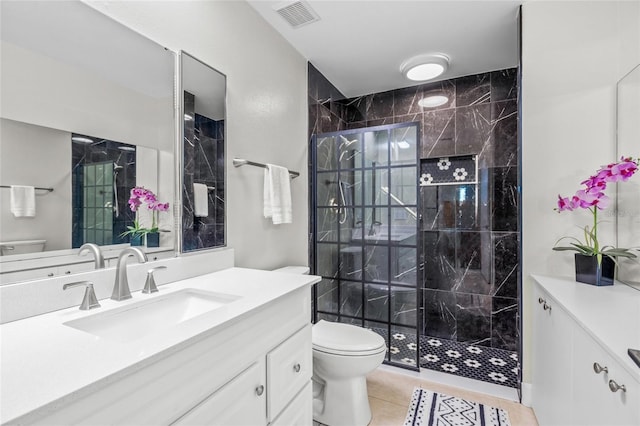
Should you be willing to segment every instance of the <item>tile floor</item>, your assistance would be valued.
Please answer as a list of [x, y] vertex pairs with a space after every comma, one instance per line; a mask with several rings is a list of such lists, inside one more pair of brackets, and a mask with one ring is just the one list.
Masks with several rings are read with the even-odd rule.
[[[419, 387], [478, 402], [505, 410], [508, 414], [512, 426], [538, 426], [533, 410], [516, 402], [480, 393], [469, 391], [463, 389], [429, 381], [417, 377], [413, 377], [379, 368], [367, 377], [367, 384], [370, 404], [372, 411], [372, 419], [369, 426], [402, 426], [404, 421], [414, 388]], [[318, 423], [314, 422], [314, 426], [322, 426]]]

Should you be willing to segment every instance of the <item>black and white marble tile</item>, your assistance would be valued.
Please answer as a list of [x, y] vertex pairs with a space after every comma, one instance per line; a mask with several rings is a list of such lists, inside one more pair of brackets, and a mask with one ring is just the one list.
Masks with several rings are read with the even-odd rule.
[[456, 155], [477, 155], [482, 158], [490, 156], [493, 151], [491, 133], [491, 105], [487, 102], [482, 104], [463, 107], [459, 107], [455, 109], [455, 151]]
[[492, 336], [491, 347], [512, 351], [517, 351], [519, 339], [518, 326], [519, 317], [518, 300], [515, 298], [510, 298], [494, 297], [492, 311]]
[[455, 79], [456, 89], [456, 108], [467, 106], [484, 103], [489, 103], [491, 100], [491, 88], [490, 73], [484, 73], [482, 74], [472, 75]]
[[510, 99], [517, 99], [518, 94], [517, 77], [517, 68], [510, 68], [491, 72], [490, 78], [491, 80], [491, 102], [497, 102]]
[[518, 121], [517, 100], [510, 100], [493, 103], [491, 105], [491, 128], [493, 144], [493, 154], [489, 165], [494, 167], [507, 166], [516, 166], [518, 159]]
[[456, 133], [456, 113], [455, 109], [447, 109], [449, 110], [425, 111], [423, 115], [422, 140], [420, 154], [421, 158], [431, 158], [452, 155], [456, 153], [455, 147]]

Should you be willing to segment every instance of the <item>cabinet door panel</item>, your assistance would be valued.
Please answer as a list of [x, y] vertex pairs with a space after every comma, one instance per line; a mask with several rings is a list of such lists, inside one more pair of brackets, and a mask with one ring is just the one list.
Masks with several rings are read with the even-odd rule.
[[309, 324], [303, 328], [272, 351], [267, 356], [267, 366], [269, 385], [268, 399], [269, 419], [273, 420], [293, 397], [309, 382], [312, 374], [312, 356], [311, 333], [311, 325]]
[[[264, 361], [259, 361], [244, 371], [176, 421], [174, 425], [191, 425], [198, 426], [203, 425], [216, 426], [255, 426], [266, 425], [266, 386]], [[261, 387], [261, 392], [257, 390]]]
[[271, 423], [271, 426], [311, 426], [313, 423], [312, 400], [312, 385], [309, 381], [304, 388], [276, 419], [276, 420]]
[[[548, 425], [567, 425], [571, 424], [572, 415], [570, 406], [572, 390], [571, 376], [573, 323], [570, 317], [545, 293], [536, 287], [534, 293], [533, 310], [534, 314], [533, 366], [532, 401], [536, 416], [541, 426]], [[544, 309], [545, 303], [547, 307], [552, 309]]]
[[[576, 327], [574, 334], [574, 358], [573, 371], [574, 383], [573, 406], [575, 406], [573, 423], [577, 425], [625, 425], [640, 424], [640, 396], [638, 383], [634, 381], [622, 367], [595, 341], [580, 327]], [[620, 385], [625, 385], [626, 391], [612, 392], [609, 387], [609, 380], [613, 380]], [[607, 371], [595, 372], [593, 366], [596, 361], [602, 367], [606, 367]]]

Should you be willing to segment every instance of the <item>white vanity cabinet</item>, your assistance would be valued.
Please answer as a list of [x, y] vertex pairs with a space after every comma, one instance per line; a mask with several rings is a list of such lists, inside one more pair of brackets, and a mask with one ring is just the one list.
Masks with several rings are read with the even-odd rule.
[[[86, 387], [5, 423], [10, 424], [73, 425], [77, 424], [194, 425], [228, 426], [235, 425], [312, 425], [311, 392], [312, 358], [309, 287], [305, 285], [262, 304], [257, 307], [152, 356], [147, 358], [141, 353], [139, 362], [109, 375]], [[105, 359], [87, 359], [86, 365], [78, 365], [77, 369], [90, 369]]]
[[536, 281], [534, 288], [533, 313], [534, 321], [533, 328], [532, 405], [540, 425], [640, 425], [640, 370], [627, 355], [627, 348], [640, 348], [640, 292], [620, 284], [611, 287], [601, 288], [571, 281], [545, 277], [534, 277]]

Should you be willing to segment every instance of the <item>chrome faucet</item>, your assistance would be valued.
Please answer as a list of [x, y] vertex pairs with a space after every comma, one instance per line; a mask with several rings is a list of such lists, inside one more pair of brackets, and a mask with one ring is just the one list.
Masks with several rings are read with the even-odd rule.
[[68, 283], [63, 285], [63, 290], [67, 290], [67, 289], [81, 286], [85, 286], [85, 291], [83, 299], [81, 304], [79, 308], [81, 310], [89, 310], [95, 308], [97, 308], [101, 306], [98, 301], [94, 290], [93, 283], [89, 281], [79, 281], [81, 282]]
[[128, 247], [121, 251], [118, 258], [116, 270], [116, 278], [111, 298], [112, 300], [121, 301], [131, 298], [131, 294], [127, 277], [127, 261], [130, 256], [136, 257], [139, 263], [146, 263], [148, 259], [145, 253], [140, 249], [136, 247]]
[[79, 256], [84, 254], [87, 251], [92, 253], [94, 257], [95, 261], [95, 269], [103, 269], [105, 266], [104, 257], [99, 246], [93, 243], [84, 243], [80, 248], [78, 254]]

